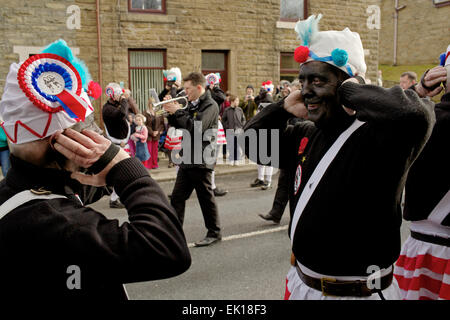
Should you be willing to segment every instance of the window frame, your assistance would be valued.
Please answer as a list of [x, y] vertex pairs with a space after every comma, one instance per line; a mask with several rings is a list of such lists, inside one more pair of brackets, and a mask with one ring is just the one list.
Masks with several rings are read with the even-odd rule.
[[128, 11], [134, 13], [154, 14], [167, 14], [166, 7], [166, 0], [161, 0], [161, 5], [162, 9], [161, 10], [151, 9], [140, 9], [132, 8], [132, 0], [128, 0]]
[[[167, 69], [167, 49], [165, 48], [128, 48], [128, 88], [133, 92], [134, 89], [131, 84], [131, 70], [161, 70], [162, 73], [162, 71]], [[142, 52], [161, 52], [163, 55], [163, 66], [161, 67], [131, 67], [130, 58], [131, 52], [137, 52], [135, 51]], [[164, 87], [164, 82], [163, 85]]]
[[286, 69], [282, 68], [281, 64], [283, 55], [284, 56], [288, 56], [293, 58], [291, 59], [294, 59], [294, 52], [280, 52], [279, 64], [279, 68], [280, 80], [282, 76], [282, 74], [291, 74], [295, 76], [293, 77], [298, 77], [299, 71], [299, 69]]
[[203, 65], [201, 65], [201, 72], [204, 76], [210, 73], [220, 73], [221, 75], [221, 80], [220, 87], [224, 92], [228, 91], [229, 65], [229, 51], [227, 50], [203, 50], [201, 51], [202, 57], [204, 53], [219, 53], [224, 54], [224, 68], [223, 70], [217, 69], [203, 69]]
[[[306, 19], [308, 16], [308, 0], [303, 0], [303, 19]], [[285, 18], [281, 17], [281, 0], [280, 1], [280, 14], [279, 21], [292, 22], [296, 22], [299, 20], [297, 19], [293, 19]]]
[[432, 0], [433, 4], [436, 8], [443, 7], [449, 5], [450, 5], [450, 0], [445, 1], [441, 1], [437, 2], [437, 0]]

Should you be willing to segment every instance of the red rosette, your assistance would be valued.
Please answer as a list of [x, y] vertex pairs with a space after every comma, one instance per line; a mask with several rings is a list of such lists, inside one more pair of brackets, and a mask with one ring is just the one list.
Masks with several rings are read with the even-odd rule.
[[81, 78], [78, 72], [74, 66], [68, 61], [64, 58], [55, 54], [49, 53], [41, 53], [33, 56], [24, 61], [18, 70], [18, 74], [17, 79], [20, 87], [24, 93], [29, 99], [33, 104], [43, 111], [49, 113], [54, 113], [64, 111], [64, 107], [60, 106], [53, 108], [49, 106], [43, 102], [31, 91], [26, 79], [26, 72], [30, 66], [35, 62], [41, 59], [51, 59], [56, 60], [62, 63], [72, 71], [76, 78], [76, 84], [74, 80], [72, 85], [76, 86], [76, 90], [75, 94], [80, 96], [82, 88], [81, 82]]

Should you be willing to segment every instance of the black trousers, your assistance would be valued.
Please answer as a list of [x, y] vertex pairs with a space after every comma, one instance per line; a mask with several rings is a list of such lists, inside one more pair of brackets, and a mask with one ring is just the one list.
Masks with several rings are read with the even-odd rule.
[[286, 206], [289, 200], [289, 177], [286, 170], [280, 168], [280, 171], [276, 193], [274, 199], [272, 208], [269, 214], [277, 218], [281, 219], [284, 212]]
[[212, 237], [216, 237], [220, 235], [220, 223], [218, 214], [218, 210], [211, 184], [211, 177], [212, 171], [204, 168], [181, 168], [180, 166], [177, 176], [171, 198], [171, 204], [174, 208], [178, 216], [180, 222], [183, 224], [185, 213], [185, 205], [186, 201], [191, 195], [195, 188], [203, 216], [205, 225], [208, 231], [207, 236]]

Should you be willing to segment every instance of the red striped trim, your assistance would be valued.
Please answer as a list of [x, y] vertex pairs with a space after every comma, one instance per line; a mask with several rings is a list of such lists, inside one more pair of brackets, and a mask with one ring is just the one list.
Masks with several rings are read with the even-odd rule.
[[444, 259], [433, 256], [429, 254], [419, 255], [415, 257], [408, 257], [405, 255], [401, 255], [397, 261], [396, 265], [405, 269], [411, 271], [422, 268], [426, 268], [437, 274], [450, 274], [450, 264], [448, 259]]
[[439, 280], [436, 280], [424, 274], [422, 274], [417, 277], [410, 278], [406, 278], [400, 275], [394, 274], [400, 288], [401, 289], [407, 291], [417, 291], [423, 288], [429, 290], [429, 291], [439, 295], [439, 297], [445, 299], [450, 300], [450, 285], [446, 284]]
[[52, 118], [52, 113], [49, 113], [48, 118], [46, 125], [42, 134], [38, 133], [28, 126], [20, 121], [21, 120], [16, 121], [14, 128], [14, 137], [11, 137], [6, 130], [4, 126], [4, 122], [0, 124], [4, 130], [5, 133], [9, 140], [14, 143], [17, 143], [18, 127], [20, 125], [34, 135], [41, 139], [45, 137], [47, 134]]
[[286, 279], [285, 282], [285, 289], [284, 300], [289, 300], [291, 294], [288, 289], [288, 279]]

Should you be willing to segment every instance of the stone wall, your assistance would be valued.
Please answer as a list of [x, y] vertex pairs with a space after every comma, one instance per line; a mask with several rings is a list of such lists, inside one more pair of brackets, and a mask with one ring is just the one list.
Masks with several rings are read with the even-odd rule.
[[67, 28], [67, 8], [76, 1], [47, 0], [35, 0], [31, 1], [21, 0], [10, 1], [6, 0], [0, 0], [0, 96], [3, 92], [6, 77], [8, 73], [10, 64], [14, 62], [18, 62], [23, 57], [28, 58], [29, 54], [36, 54], [44, 46], [60, 38], [65, 39], [70, 46], [76, 47], [75, 31]]
[[[398, 25], [397, 60], [397, 65], [438, 64], [438, 59], [440, 54], [445, 51], [450, 42], [450, 5], [439, 7], [435, 7], [432, 0], [399, 0], [399, 6], [406, 5], [406, 7], [399, 12]], [[382, 12], [380, 40], [380, 63], [390, 65], [394, 63], [394, 16], [395, 0], [382, 0]]]
[[[258, 88], [262, 82], [270, 79], [277, 83], [279, 79], [280, 52], [292, 52], [299, 44], [293, 27], [294, 23], [279, 22], [280, 0], [229, 0], [225, 2], [221, 0], [166, 0], [167, 14], [148, 14], [128, 12], [128, 0], [100, 0], [102, 67], [103, 88], [110, 81], [123, 82], [128, 86], [128, 50], [132, 48], [166, 49], [166, 67], [178, 66], [184, 75], [193, 71], [201, 71], [201, 50], [228, 50], [228, 89], [239, 95], [243, 95], [246, 85], [251, 84]], [[98, 64], [96, 6], [96, 0], [55, 1], [50, 0], [16, 1], [0, 0], [0, 9], [2, 20], [1, 28], [6, 30], [6, 37], [2, 39], [0, 69], [0, 95], [3, 89], [9, 63], [18, 60], [18, 55], [13, 53], [13, 45], [29, 45], [42, 46], [62, 36], [71, 45], [80, 48], [79, 57], [86, 62], [94, 79], [98, 81]], [[364, 46], [367, 51], [368, 77], [375, 80], [378, 61], [378, 44], [379, 30], [368, 28], [366, 23], [369, 15], [366, 10], [369, 5], [380, 5], [380, 0], [361, 0], [347, 1], [325, 0], [309, 0], [309, 14], [324, 13], [321, 25], [321, 30], [336, 29], [341, 30], [348, 26], [352, 30], [360, 33]], [[65, 9], [72, 4], [79, 6], [81, 14], [81, 28], [77, 30], [69, 30], [66, 25], [66, 21], [69, 16]], [[96, 102], [97, 108], [101, 102]]]

